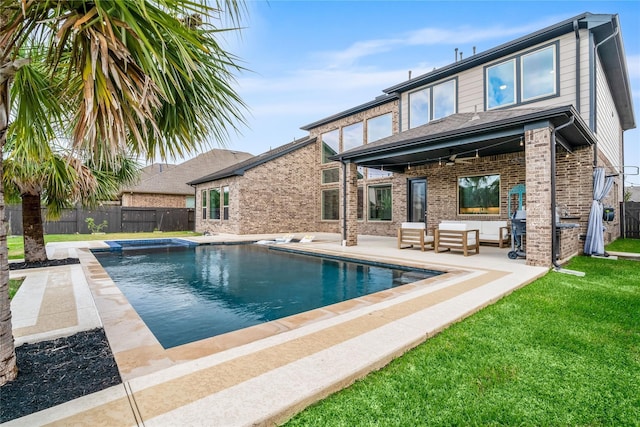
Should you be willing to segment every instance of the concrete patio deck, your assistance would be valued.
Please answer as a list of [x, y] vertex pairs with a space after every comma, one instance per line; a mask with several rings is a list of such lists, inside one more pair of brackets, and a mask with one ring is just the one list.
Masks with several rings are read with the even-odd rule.
[[[482, 245], [479, 254], [465, 257], [460, 253], [438, 253], [416, 249], [397, 249], [395, 237], [360, 236], [358, 246], [343, 247], [337, 234], [298, 233], [295, 237], [316, 234], [313, 243], [293, 243], [286, 246], [301, 250], [444, 271], [443, 275], [253, 327], [166, 350], [157, 341], [88, 249], [107, 245], [102, 242], [78, 242], [47, 245], [51, 258], [79, 257], [82, 265], [13, 271], [10, 276], [26, 276], [25, 282], [12, 302], [14, 333], [17, 343], [48, 339], [103, 325], [124, 383], [37, 413], [8, 422], [6, 426], [65, 425], [209, 425], [222, 426], [273, 425], [284, 421], [303, 408], [376, 369], [454, 323], [545, 274], [548, 269], [527, 266], [524, 260], [507, 259], [508, 250]], [[274, 236], [250, 236], [216, 235], [189, 239], [201, 243], [268, 239]]]

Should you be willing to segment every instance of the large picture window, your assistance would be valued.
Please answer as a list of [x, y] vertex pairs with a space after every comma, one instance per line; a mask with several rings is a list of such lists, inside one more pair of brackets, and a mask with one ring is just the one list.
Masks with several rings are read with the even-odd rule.
[[520, 55], [503, 62], [486, 67], [485, 71], [486, 109], [498, 108], [528, 102], [547, 97], [558, 95], [557, 42], [549, 46]]
[[383, 185], [379, 186], [368, 186], [368, 219], [374, 221], [391, 221], [392, 217], [392, 189], [391, 185]]
[[458, 213], [462, 215], [499, 215], [500, 211], [500, 175], [484, 175], [480, 176], [459, 177], [458, 181], [458, 195], [459, 209]]
[[367, 120], [367, 144], [378, 140], [392, 135], [392, 113], [388, 113], [383, 115], [372, 118]]
[[220, 219], [220, 189], [209, 189], [209, 219]]
[[329, 190], [322, 190], [322, 220], [339, 220], [339, 189], [331, 189]]
[[329, 157], [336, 155], [339, 151], [339, 130], [335, 128], [335, 130], [322, 134], [321, 138], [322, 140], [322, 163], [330, 163]]

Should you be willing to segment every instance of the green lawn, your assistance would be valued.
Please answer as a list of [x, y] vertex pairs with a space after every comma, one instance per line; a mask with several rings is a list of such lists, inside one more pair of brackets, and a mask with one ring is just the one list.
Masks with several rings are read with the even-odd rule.
[[640, 253], [640, 239], [632, 239], [628, 238], [626, 239], [618, 239], [605, 247], [607, 251], [627, 252], [636, 253]]
[[[99, 240], [134, 239], [163, 238], [197, 236], [201, 234], [189, 231], [175, 231], [177, 232], [147, 233], [119, 233], [93, 234], [58, 234], [44, 235], [45, 243], [56, 242], [78, 241]], [[12, 236], [7, 238], [9, 253], [9, 259], [20, 259], [24, 258], [23, 236]]]
[[[348, 388], [316, 404], [294, 417], [286, 426], [350, 426], [499, 425], [554, 426], [558, 425], [587, 426], [640, 426], [640, 262], [575, 257], [566, 268], [586, 272], [585, 278], [553, 272], [457, 324]], [[640, 239], [631, 248], [640, 249]]]

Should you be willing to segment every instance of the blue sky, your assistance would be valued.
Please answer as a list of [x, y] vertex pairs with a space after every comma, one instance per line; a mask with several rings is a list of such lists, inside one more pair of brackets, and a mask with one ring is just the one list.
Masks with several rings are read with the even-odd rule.
[[[249, 71], [237, 76], [237, 90], [248, 106], [247, 127], [242, 127], [242, 135], [232, 135], [227, 148], [258, 154], [307, 135], [300, 127], [371, 100], [382, 94], [382, 90], [407, 79], [409, 70], [416, 76], [454, 61], [454, 49], [459, 48], [465, 58], [472, 54], [473, 45], [480, 52], [585, 12], [619, 14], [633, 93], [636, 121], [640, 127], [640, 2], [633, 1], [383, 1], [247, 1], [249, 12], [240, 38], [228, 38], [228, 49], [241, 58], [243, 64]], [[640, 130], [625, 131], [626, 165], [640, 166]], [[627, 184], [640, 185], [640, 175], [626, 178]]]

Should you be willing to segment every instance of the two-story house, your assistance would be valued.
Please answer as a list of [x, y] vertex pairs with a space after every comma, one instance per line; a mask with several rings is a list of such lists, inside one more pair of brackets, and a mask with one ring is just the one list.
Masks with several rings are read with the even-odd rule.
[[[594, 169], [603, 168], [613, 187], [602, 202], [615, 207], [622, 198], [623, 131], [636, 127], [622, 37], [617, 16], [585, 13], [552, 26], [390, 87], [374, 100], [302, 127], [309, 136], [191, 182], [197, 189], [197, 231], [241, 233], [342, 232], [344, 245], [356, 245], [358, 234], [394, 235], [401, 222], [424, 221], [430, 229], [444, 220], [508, 220], [517, 207], [527, 209], [527, 264], [550, 266], [558, 259], [565, 259], [581, 252], [594, 196]], [[610, 241], [619, 236], [618, 215], [605, 224], [604, 240]], [[564, 216], [579, 227], [561, 228]]]

